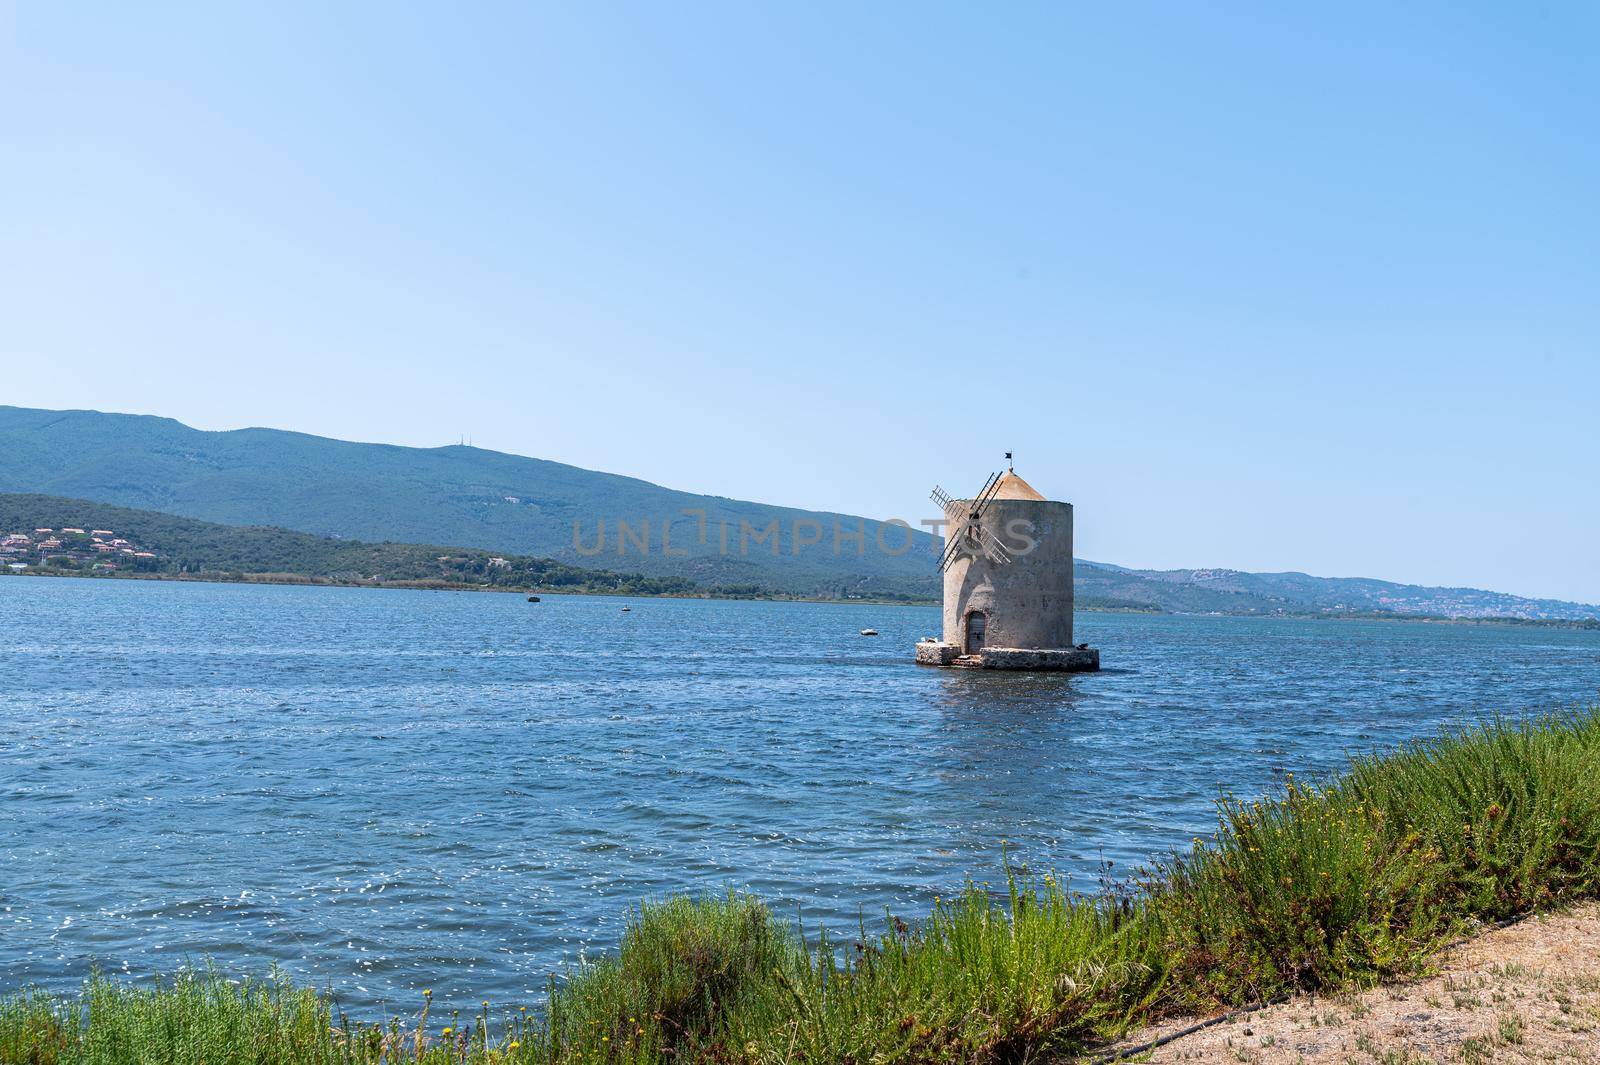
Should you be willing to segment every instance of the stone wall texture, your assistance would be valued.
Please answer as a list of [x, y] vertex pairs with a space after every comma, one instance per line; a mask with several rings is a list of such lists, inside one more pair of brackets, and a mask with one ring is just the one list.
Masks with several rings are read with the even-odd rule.
[[[988, 506], [979, 522], [1011, 553], [1012, 562], [997, 564], [966, 543], [944, 574], [943, 642], [966, 649], [968, 620], [976, 610], [986, 614], [985, 646], [1012, 649], [1070, 649], [1073, 645], [1073, 507], [1065, 502], [1025, 499], [996, 499]], [[1029, 551], [1028, 540], [1036, 541]]]
[[1078, 672], [1099, 670], [1099, 652], [1095, 649], [1043, 649], [987, 648], [982, 654], [982, 668], [991, 669], [1063, 671]]

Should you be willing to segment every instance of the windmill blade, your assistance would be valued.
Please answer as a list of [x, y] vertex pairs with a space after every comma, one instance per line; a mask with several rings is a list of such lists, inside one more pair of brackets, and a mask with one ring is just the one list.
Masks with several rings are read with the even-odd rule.
[[944, 572], [959, 554], [963, 539], [970, 537], [975, 543], [976, 549], [996, 565], [1005, 565], [1013, 562], [1013, 557], [995, 535], [981, 525], [968, 523], [963, 525], [952, 535], [939, 566], [939, 571]]
[[1000, 474], [996, 473], [990, 475], [985, 481], [978, 492], [972, 498], [971, 509], [975, 514], [979, 506], [997, 483]]
[[943, 573], [955, 560], [959, 556], [963, 542], [967, 538], [968, 532], [973, 526], [963, 515], [954, 520], [945, 546], [945, 550], [938, 570]]
[[998, 564], [1010, 563], [1011, 557], [995, 537], [978, 524], [987, 508], [997, 495], [1003, 478], [998, 470], [987, 478], [970, 504], [963, 506], [963, 501], [954, 499], [941, 487], [936, 486], [930, 497], [944, 508], [949, 528], [949, 532], [939, 566], [939, 572], [945, 572], [960, 553], [962, 541], [970, 533], [970, 537], [984, 555]]
[[953, 499], [941, 486], [936, 486], [931, 495], [932, 500], [940, 505], [945, 515], [947, 525], [954, 526], [964, 515], [964, 510], [959, 500]]
[[976, 553], [981, 552], [993, 563], [1002, 565], [1011, 562], [1011, 555], [990, 530], [978, 524], [1000, 491], [1001, 472], [990, 474], [970, 504], [963, 506], [961, 499], [950, 499], [950, 493], [935, 484], [930, 498], [944, 509], [944, 518], [949, 524], [949, 534], [944, 541], [944, 552], [939, 558], [939, 572], [945, 572], [962, 552], [962, 539], [970, 539], [976, 547]]
[[979, 519], [997, 494], [1003, 477], [997, 472], [990, 477], [979, 494], [974, 504], [972, 515], [974, 520]]
[[944, 548], [938, 566], [938, 572], [944, 572], [955, 557], [959, 541], [957, 531], [966, 516], [960, 501], [952, 498], [941, 486], [936, 486], [931, 494], [932, 500], [940, 505], [946, 516], [946, 531]]
[[977, 531], [977, 536], [980, 546], [988, 558], [997, 564], [1003, 565], [1008, 564], [1012, 561], [1012, 556], [992, 533], [980, 526]]
[[959, 552], [960, 542], [960, 536], [965, 534], [965, 527], [961, 526], [959, 530], [953, 529], [946, 543], [945, 549], [938, 568], [940, 572], [944, 572], [954, 560]]

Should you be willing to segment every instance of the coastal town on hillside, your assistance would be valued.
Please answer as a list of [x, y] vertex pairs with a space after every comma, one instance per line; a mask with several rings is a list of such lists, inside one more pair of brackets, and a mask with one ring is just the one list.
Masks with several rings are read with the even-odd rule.
[[64, 528], [44, 528], [0, 534], [0, 563], [9, 572], [23, 572], [38, 565], [60, 569], [83, 569], [111, 573], [124, 569], [152, 568], [158, 555], [109, 529]]

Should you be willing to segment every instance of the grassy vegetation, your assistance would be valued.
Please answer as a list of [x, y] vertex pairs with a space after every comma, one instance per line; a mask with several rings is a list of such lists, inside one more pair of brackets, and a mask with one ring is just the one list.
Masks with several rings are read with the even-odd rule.
[[1294, 782], [1266, 801], [1220, 800], [1218, 832], [1142, 872], [1136, 880], [1084, 896], [1050, 875], [1012, 867], [1003, 893], [970, 885], [913, 925], [890, 917], [882, 931], [809, 946], [757, 900], [740, 894], [648, 904], [634, 911], [617, 955], [587, 965], [554, 984], [542, 1015], [430, 1017], [364, 1028], [338, 1016], [324, 997], [274, 981], [231, 984], [212, 974], [189, 974], [155, 989], [96, 980], [72, 1001], [25, 993], [0, 1001], [0, 1061], [29, 1063], [576, 1062], [1021, 1062], [1073, 1051], [1159, 1016], [1240, 1004], [1284, 993], [1361, 986], [1417, 970], [1445, 939], [1483, 922], [1594, 895], [1600, 884], [1600, 710], [1519, 723], [1496, 722], [1354, 761], [1344, 775], [1312, 786]]

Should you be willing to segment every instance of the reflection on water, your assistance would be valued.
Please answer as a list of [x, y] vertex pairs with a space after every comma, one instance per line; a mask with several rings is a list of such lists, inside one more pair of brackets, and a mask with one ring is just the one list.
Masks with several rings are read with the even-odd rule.
[[1015, 859], [1092, 881], [1102, 856], [1123, 869], [1210, 830], [1217, 789], [1260, 792], [1286, 772], [1334, 768], [1346, 750], [1384, 745], [1489, 711], [1570, 705], [1600, 690], [1600, 634], [1434, 625], [1086, 615], [1079, 622], [1109, 668], [1098, 675], [1024, 675], [915, 668], [911, 645], [938, 622], [932, 608], [635, 600], [625, 615], [618, 600], [330, 589], [11, 579], [0, 581], [0, 828], [0, 970], [10, 983], [75, 984], [94, 962], [137, 976], [205, 956], [253, 972], [276, 962], [300, 978], [334, 987], [349, 1006], [412, 1005], [424, 985], [442, 1002], [531, 1001], [551, 968], [615, 941], [627, 905], [667, 891], [741, 885], [839, 928], [890, 909], [914, 913], [966, 878], [997, 878], [1002, 841]]

